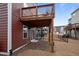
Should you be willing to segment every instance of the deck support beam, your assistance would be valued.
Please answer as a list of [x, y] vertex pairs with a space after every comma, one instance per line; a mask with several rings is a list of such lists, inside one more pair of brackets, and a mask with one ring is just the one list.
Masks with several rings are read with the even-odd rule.
[[53, 21], [52, 19], [49, 27], [49, 43], [51, 52], [54, 52], [54, 46], [53, 35]]
[[76, 34], [76, 23], [75, 26], [75, 39], [77, 39]]

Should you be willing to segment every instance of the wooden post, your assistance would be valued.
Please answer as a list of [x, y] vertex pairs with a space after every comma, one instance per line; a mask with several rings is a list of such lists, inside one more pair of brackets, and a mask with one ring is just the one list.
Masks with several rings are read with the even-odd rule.
[[31, 37], [30, 34], [30, 27], [28, 27], [28, 33], [29, 31], [28, 36], [29, 40], [31, 40], [30, 37]]
[[51, 52], [54, 52], [54, 47], [53, 36], [53, 32], [50, 32], [50, 44]]
[[36, 16], [38, 16], [38, 7], [36, 5]]
[[76, 23], [75, 26], [75, 39], [77, 39], [76, 34]]
[[49, 26], [48, 38], [48, 42], [50, 45], [50, 28]]
[[54, 52], [54, 46], [53, 35], [53, 18], [52, 21], [51, 21], [49, 30], [50, 32], [49, 31], [50, 35], [50, 39], [49, 37], [50, 41], [49, 39], [50, 43], [50, 46], [51, 52]]

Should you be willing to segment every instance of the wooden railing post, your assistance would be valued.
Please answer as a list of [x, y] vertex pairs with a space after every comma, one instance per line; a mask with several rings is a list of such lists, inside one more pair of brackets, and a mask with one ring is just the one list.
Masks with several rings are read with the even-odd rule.
[[36, 5], [36, 16], [38, 16], [38, 7]]
[[53, 15], [55, 11], [54, 4], [51, 8], [51, 15]]

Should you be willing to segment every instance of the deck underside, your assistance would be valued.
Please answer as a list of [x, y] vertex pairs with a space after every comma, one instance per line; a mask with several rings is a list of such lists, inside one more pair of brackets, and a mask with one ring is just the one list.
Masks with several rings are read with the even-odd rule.
[[49, 26], [51, 20], [50, 19], [48, 20], [36, 20], [26, 21], [22, 21], [23, 24], [28, 26], [29, 27], [40, 27]]
[[21, 17], [21, 22], [25, 25], [29, 26], [30, 27], [40, 27], [49, 26], [52, 19], [52, 16], [46, 16], [42, 17]]

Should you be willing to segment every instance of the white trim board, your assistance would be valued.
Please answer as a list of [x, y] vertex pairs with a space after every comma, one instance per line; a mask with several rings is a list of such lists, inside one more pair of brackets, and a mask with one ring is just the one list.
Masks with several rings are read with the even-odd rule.
[[1, 55], [7, 55], [8, 57], [9, 53], [5, 52], [0, 52]]
[[13, 49], [13, 53], [19, 50], [29, 44], [30, 43], [27, 43], [14, 50]]
[[[13, 53], [19, 50], [29, 44], [30, 43], [26, 44], [28, 43], [25, 44], [14, 50], [13, 49]], [[7, 52], [0, 52], [1, 55], [7, 55], [8, 57], [9, 53]]]
[[[13, 53], [19, 50], [29, 44], [30, 43], [26, 44], [28, 43], [25, 44], [14, 50], [13, 49]], [[7, 52], [0, 52], [1, 55], [7, 55], [8, 57], [9, 53]]]
[[8, 36], [7, 47], [7, 51], [9, 54], [9, 50], [13, 49], [12, 48], [12, 3], [8, 3]]

